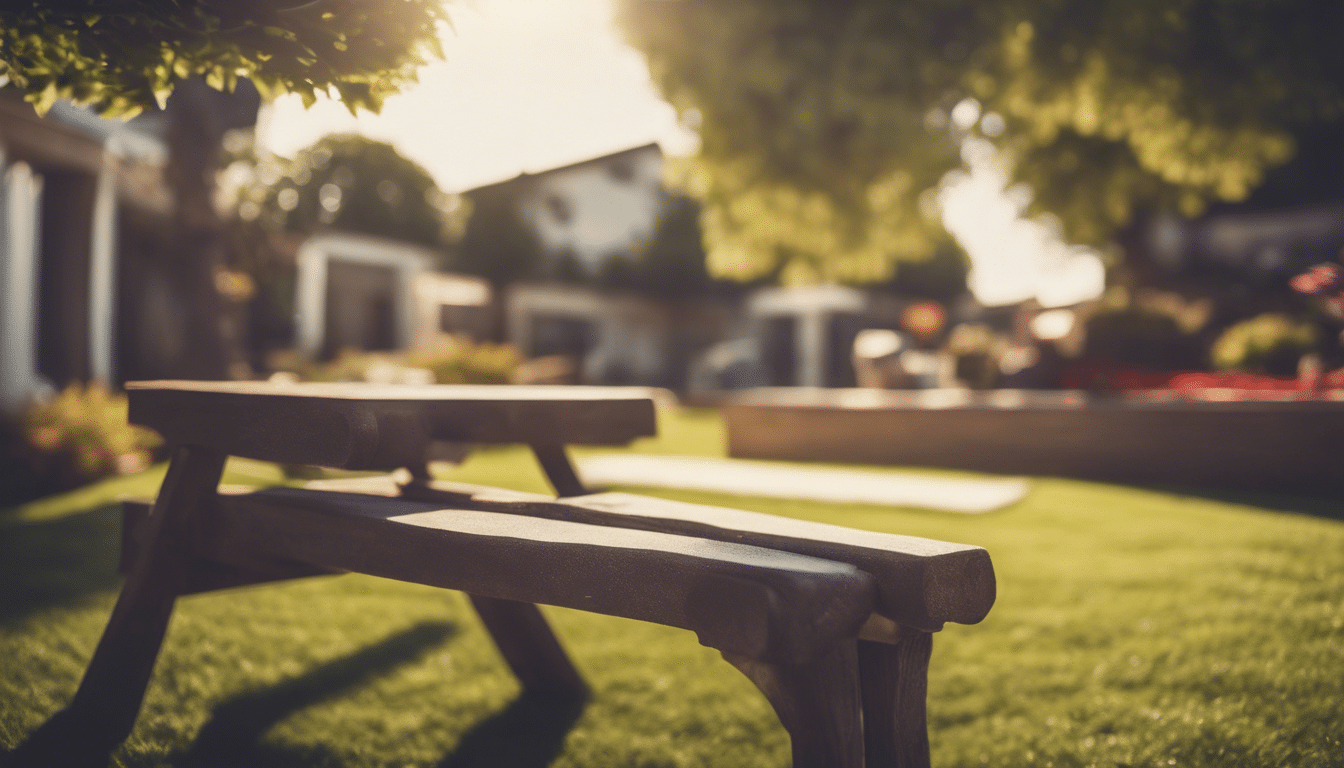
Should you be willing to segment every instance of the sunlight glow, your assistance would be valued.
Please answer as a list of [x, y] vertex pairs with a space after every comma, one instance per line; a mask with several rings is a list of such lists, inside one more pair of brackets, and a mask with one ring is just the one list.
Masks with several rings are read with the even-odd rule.
[[967, 285], [978, 301], [986, 305], [1002, 305], [1034, 298], [1044, 307], [1061, 307], [1093, 299], [1104, 291], [1105, 269], [1099, 253], [1093, 249], [1065, 244], [1056, 231], [1041, 221], [1023, 218], [1022, 213], [1029, 200], [1029, 190], [1006, 187], [1008, 181], [992, 144], [980, 138], [964, 141], [961, 151], [968, 170], [953, 172], [944, 179], [939, 195], [944, 224], [967, 252], [972, 263]]
[[430, 172], [445, 191], [456, 192], [530, 172], [540, 171], [652, 142], [660, 142], [666, 154], [683, 155], [695, 150], [695, 134], [678, 123], [674, 110], [657, 94], [642, 56], [623, 42], [615, 28], [611, 0], [478, 0], [450, 5], [454, 29], [444, 29], [445, 60], [422, 68], [419, 84], [387, 100], [381, 113], [352, 116], [341, 103], [325, 98], [306, 111], [296, 96], [283, 97], [270, 106], [258, 129], [259, 142], [273, 153], [288, 156], [331, 132], [356, 132], [391, 143]]
[[[612, 0], [466, 0], [450, 6], [454, 29], [444, 31], [445, 60], [424, 67], [419, 84], [387, 100], [382, 113], [353, 116], [337, 100], [323, 99], [306, 111], [297, 97], [284, 97], [267, 107], [257, 129], [260, 146], [287, 157], [331, 132], [355, 132], [392, 143], [405, 155], [424, 166], [446, 192], [458, 192], [530, 172], [539, 172], [657, 141], [669, 156], [693, 154], [697, 145], [694, 113], [679, 120], [672, 107], [660, 98], [641, 55], [624, 43], [614, 25]], [[1099, 296], [1105, 279], [1103, 265], [1096, 251], [1066, 245], [1047, 225], [1020, 217], [1027, 200], [1022, 190], [1008, 189], [989, 142], [974, 139], [962, 147], [968, 170], [949, 174], [938, 193], [945, 224], [971, 256], [970, 289], [979, 301], [992, 306], [1036, 298], [1045, 306], [1063, 306]], [[930, 119], [967, 128], [980, 120], [987, 133], [1001, 132], [1001, 116], [981, 113], [979, 102], [969, 99]]]

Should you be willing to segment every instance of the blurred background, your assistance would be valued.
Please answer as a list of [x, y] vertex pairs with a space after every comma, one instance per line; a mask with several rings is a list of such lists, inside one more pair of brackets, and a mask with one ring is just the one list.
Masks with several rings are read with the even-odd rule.
[[[3, 287], [0, 291], [0, 406], [29, 444], [58, 439], [34, 426], [33, 404], [103, 398], [84, 389], [149, 378], [269, 378], [427, 382], [642, 384], [668, 388], [694, 403], [753, 387], [998, 388], [1168, 391], [1191, 397], [1315, 397], [1344, 387], [1339, 255], [1344, 243], [1344, 154], [1338, 8], [1304, 1], [1273, 4], [1074, 2], [722, 2], [707, 0], [478, 0], [468, 3], [413, 3], [378, 55], [363, 51], [352, 17], [305, 6], [222, 10], [216, 38], [235, 46], [227, 56], [180, 45], [176, 57], [104, 72], [91, 87], [61, 69], [80, 56], [22, 49], [25, 38], [11, 41], [12, 56], [50, 56], [41, 67], [9, 59], [0, 104]], [[92, 34], [127, 20], [82, 17]]]

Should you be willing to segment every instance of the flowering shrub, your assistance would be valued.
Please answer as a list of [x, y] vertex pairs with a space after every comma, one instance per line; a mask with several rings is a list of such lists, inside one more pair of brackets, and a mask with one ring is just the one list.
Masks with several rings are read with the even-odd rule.
[[161, 439], [153, 431], [128, 424], [126, 396], [109, 391], [99, 383], [84, 385], [72, 384], [51, 401], [34, 404], [17, 417], [5, 421], [0, 427], [0, 450], [3, 454], [3, 473], [0, 477], [0, 504], [18, 503], [39, 496], [66, 490], [109, 475], [132, 473], [145, 468], [151, 460], [151, 450], [161, 444]]
[[1283, 376], [1295, 375], [1301, 357], [1317, 348], [1319, 341], [1315, 327], [1308, 323], [1300, 322], [1281, 314], [1265, 313], [1229, 327], [1214, 343], [1210, 351], [1211, 361], [1216, 369], [1228, 371], [1242, 371]]
[[1299, 292], [1311, 295], [1320, 295], [1344, 300], [1344, 269], [1337, 264], [1325, 263], [1316, 266], [1307, 272], [1293, 278], [1290, 282], [1291, 286]]

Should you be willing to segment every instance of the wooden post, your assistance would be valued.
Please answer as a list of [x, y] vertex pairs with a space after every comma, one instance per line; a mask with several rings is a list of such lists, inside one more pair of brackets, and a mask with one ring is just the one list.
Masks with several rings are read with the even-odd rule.
[[530, 603], [473, 595], [469, 595], [471, 602], [501, 654], [527, 693], [544, 695], [566, 700], [587, 700], [590, 691], [537, 606]]
[[842, 643], [824, 655], [809, 662], [793, 664], [766, 661], [724, 653], [724, 658], [745, 674], [762, 692], [770, 702], [791, 738], [793, 768], [861, 768], [865, 765], [863, 729], [859, 688], [859, 671], [853, 643]]
[[[566, 699], [587, 700], [589, 689], [539, 608], [534, 604], [470, 595], [473, 606], [500, 652], [526, 691], [558, 696]], [[587, 492], [569, 460], [563, 445], [534, 445], [531, 449], [558, 496], [579, 496]]]
[[864, 640], [857, 641], [859, 671], [862, 687], [866, 764], [870, 768], [928, 768], [930, 761], [926, 711], [927, 673], [931, 650], [931, 633], [902, 627], [896, 644]]
[[214, 497], [226, 456], [213, 450], [182, 447], [175, 449], [169, 470], [146, 526], [143, 554], [131, 569], [103, 635], [74, 698], [64, 714], [72, 736], [111, 750], [129, 735], [139, 711], [177, 597], [186, 581], [193, 560], [191, 536], [195, 521]]
[[589, 493], [574, 469], [562, 444], [533, 444], [531, 447], [536, 458], [559, 497], [580, 496]]
[[[589, 696], [589, 689], [539, 608], [534, 604], [470, 595], [473, 605], [499, 651], [526, 691], [558, 695], [563, 698], [583, 700]], [[569, 461], [563, 445], [534, 445], [531, 449], [558, 496], [577, 496], [587, 493]]]

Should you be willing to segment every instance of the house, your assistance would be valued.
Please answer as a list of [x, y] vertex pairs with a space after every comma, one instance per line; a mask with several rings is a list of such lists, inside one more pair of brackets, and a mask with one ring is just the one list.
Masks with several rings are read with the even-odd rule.
[[911, 297], [964, 293], [966, 269], [957, 258], [943, 258], [905, 269], [888, 285], [860, 289], [833, 285], [793, 288], [717, 283], [707, 275], [699, 225], [699, 205], [689, 198], [669, 192], [662, 184], [662, 155], [657, 145], [646, 145], [539, 173], [526, 174], [464, 193], [474, 206], [458, 259], [459, 268], [487, 277], [502, 296], [505, 338], [525, 357], [563, 355], [573, 360], [582, 380], [592, 383], [643, 383], [695, 391], [752, 386], [850, 386], [855, 380], [851, 354], [855, 336], [866, 327], [896, 328]]
[[480, 278], [432, 271], [441, 256], [420, 246], [359, 234], [330, 231], [308, 237], [298, 249], [295, 307], [296, 347], [312, 359], [328, 357], [342, 349], [389, 350], [431, 346], [441, 333], [459, 332], [479, 339], [490, 331], [492, 293], [488, 284]]
[[490, 279], [501, 295], [504, 337], [526, 357], [565, 356], [572, 359], [583, 381], [594, 383], [635, 383], [683, 386], [688, 358], [733, 330], [720, 321], [724, 312], [689, 312], [689, 306], [716, 302], [705, 272], [698, 225], [698, 207], [687, 198], [670, 193], [663, 185], [663, 156], [657, 144], [648, 144], [538, 173], [529, 174], [464, 192], [474, 208], [457, 259], [458, 267]]
[[0, 355], [0, 408], [10, 412], [43, 393], [77, 380], [118, 380], [118, 349], [134, 331], [130, 315], [143, 306], [126, 295], [124, 255], [155, 236], [171, 214], [171, 201], [161, 174], [168, 153], [162, 141], [146, 128], [102, 119], [68, 104], [58, 104], [43, 118], [13, 93], [1, 93], [0, 98]]
[[621, 260], [635, 257], [653, 236], [669, 196], [662, 182], [663, 156], [657, 144], [649, 144], [538, 173], [527, 174], [465, 192], [474, 209], [462, 246], [464, 265], [498, 283], [522, 279], [567, 278], [597, 280]]

